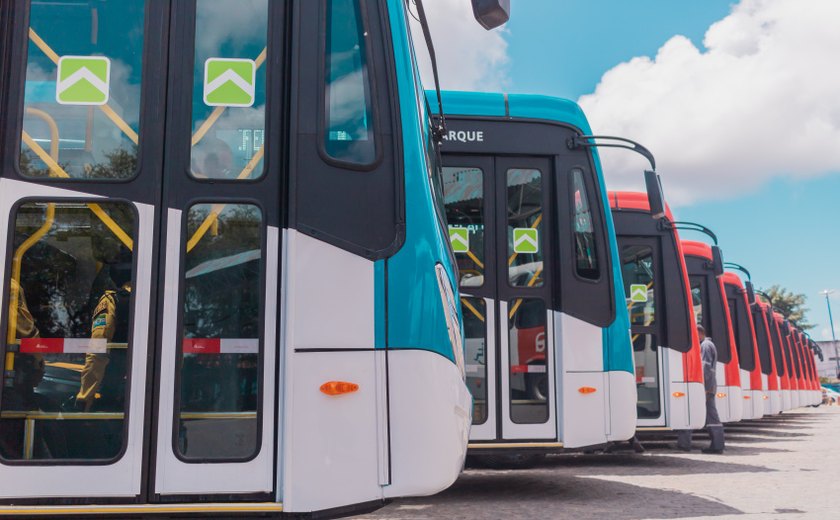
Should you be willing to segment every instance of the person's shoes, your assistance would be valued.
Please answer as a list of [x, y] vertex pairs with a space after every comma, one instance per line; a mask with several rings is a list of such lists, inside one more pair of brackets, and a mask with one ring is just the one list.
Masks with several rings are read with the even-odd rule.
[[635, 453], [643, 453], [646, 451], [644, 447], [638, 440], [634, 438], [630, 442], [631, 446]]
[[725, 450], [721, 449], [705, 448], [700, 451], [705, 454], [723, 454]]

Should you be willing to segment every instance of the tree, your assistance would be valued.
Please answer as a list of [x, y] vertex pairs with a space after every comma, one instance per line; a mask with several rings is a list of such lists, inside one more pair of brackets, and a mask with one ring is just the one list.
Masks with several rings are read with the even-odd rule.
[[794, 323], [802, 330], [814, 329], [815, 325], [808, 323], [806, 316], [810, 309], [805, 306], [806, 298], [805, 294], [797, 293], [788, 290], [776, 284], [762, 291], [769, 297], [774, 308], [778, 310], [785, 318]]

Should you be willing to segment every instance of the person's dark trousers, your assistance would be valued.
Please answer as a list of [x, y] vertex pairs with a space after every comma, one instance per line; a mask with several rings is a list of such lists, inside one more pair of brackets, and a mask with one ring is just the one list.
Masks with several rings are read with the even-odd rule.
[[710, 450], [719, 451], [723, 451], [725, 446], [724, 432], [724, 428], [717, 412], [714, 393], [706, 393], [706, 428], [709, 433], [711, 439]]
[[[710, 450], [719, 451], [723, 451], [725, 446], [724, 429], [719, 417], [716, 407], [714, 393], [706, 393], [706, 428], [709, 433], [711, 439]], [[692, 430], [678, 430], [677, 443], [677, 448], [683, 450], [687, 451], [691, 449], [692, 435]]]

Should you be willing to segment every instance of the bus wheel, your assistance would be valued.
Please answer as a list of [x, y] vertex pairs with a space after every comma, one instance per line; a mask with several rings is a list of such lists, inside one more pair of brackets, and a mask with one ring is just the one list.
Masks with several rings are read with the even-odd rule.
[[548, 379], [547, 374], [528, 374], [527, 385], [528, 397], [531, 399], [544, 402], [547, 400], [549, 391], [548, 386]]

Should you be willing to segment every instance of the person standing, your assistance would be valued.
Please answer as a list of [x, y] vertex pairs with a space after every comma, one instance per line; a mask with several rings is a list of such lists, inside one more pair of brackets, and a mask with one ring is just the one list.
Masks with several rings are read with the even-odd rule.
[[[711, 445], [701, 451], [705, 453], [722, 454], [725, 446], [724, 429], [718, 414], [715, 401], [716, 391], [716, 376], [717, 354], [716, 347], [711, 339], [707, 337], [704, 327], [698, 324], [697, 329], [701, 345], [701, 350], [706, 398], [706, 427], [711, 439]], [[691, 451], [692, 430], [680, 430], [678, 433], [677, 448], [684, 451]]]

